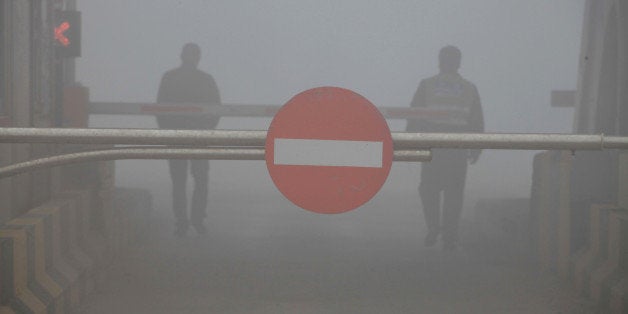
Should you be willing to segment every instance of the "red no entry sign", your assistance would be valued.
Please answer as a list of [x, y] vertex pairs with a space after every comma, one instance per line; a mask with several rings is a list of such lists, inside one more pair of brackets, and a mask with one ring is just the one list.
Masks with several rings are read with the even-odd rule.
[[391, 168], [393, 152], [391, 135], [386, 121], [378, 109], [365, 98], [358, 94], [349, 90], [335, 87], [321, 87], [305, 91], [295, 96], [286, 103], [274, 117], [268, 131], [265, 148], [267, 168], [274, 183], [284, 196], [300, 207], [314, 212], [331, 214], [345, 212], [361, 206], [373, 197], [385, 182]]

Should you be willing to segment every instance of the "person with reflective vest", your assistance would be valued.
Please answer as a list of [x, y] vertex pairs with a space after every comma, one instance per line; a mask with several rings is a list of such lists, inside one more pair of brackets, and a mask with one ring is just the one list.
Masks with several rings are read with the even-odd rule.
[[[479, 133], [484, 131], [483, 114], [479, 94], [475, 85], [461, 76], [458, 72], [461, 62], [461, 51], [455, 46], [446, 46], [441, 49], [439, 55], [439, 74], [421, 81], [411, 103], [411, 107], [418, 107], [427, 109], [428, 114], [421, 118], [408, 121], [406, 131], [411, 132], [458, 133]], [[431, 247], [437, 243], [439, 236], [442, 236], [443, 249], [452, 250], [457, 247], [459, 238], [458, 231], [459, 220], [463, 206], [464, 190], [467, 168], [467, 163], [474, 164], [478, 161], [481, 150], [432, 149], [433, 156], [432, 161], [422, 164], [419, 188], [419, 194], [422, 202], [424, 214], [428, 230], [425, 240], [425, 245]]]
[[[176, 220], [175, 236], [186, 236], [190, 223], [199, 235], [206, 233], [206, 228], [203, 222], [205, 218], [208, 199], [209, 167], [209, 161], [205, 159], [195, 160], [187, 160], [177, 159], [168, 161], [172, 184], [173, 209]], [[165, 73], [161, 79], [157, 99], [157, 103], [183, 103], [203, 105], [220, 105], [221, 101], [219, 91], [213, 77], [207, 73], [197, 68], [201, 57], [201, 49], [196, 43], [189, 43], [184, 45], [180, 56], [181, 60], [180, 66]], [[200, 115], [191, 116], [187, 115], [164, 115], [156, 117], [159, 127], [165, 129], [190, 129], [201, 130], [214, 129], [219, 121], [219, 117]], [[188, 168], [194, 179], [194, 187], [190, 212], [188, 217], [186, 189]]]

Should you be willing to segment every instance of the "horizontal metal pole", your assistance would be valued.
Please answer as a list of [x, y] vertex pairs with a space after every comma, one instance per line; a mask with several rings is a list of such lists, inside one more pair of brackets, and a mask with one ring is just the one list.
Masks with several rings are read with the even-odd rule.
[[116, 144], [139, 145], [183, 145], [206, 146], [254, 146], [261, 147], [265, 145], [266, 131], [230, 130], [171, 130], [149, 129], [100, 129], [92, 128], [88, 129], [68, 128], [0, 128], [0, 143], [52, 143], [75, 144]]
[[419, 162], [428, 162], [432, 160], [432, 154], [430, 150], [394, 150], [393, 153], [393, 161]]
[[[282, 105], [261, 104], [225, 103], [221, 105], [211, 104], [185, 103], [145, 103], [123, 102], [89, 102], [89, 114], [130, 115], [195, 115], [204, 114], [225, 117], [273, 117], [280, 109]], [[380, 107], [378, 108], [384, 117], [388, 119], [417, 119], [446, 116], [452, 112], [451, 110], [421, 108], [399, 107]]]
[[[141, 129], [97, 129], [43, 128], [0, 128], [0, 143], [54, 143], [77, 144], [113, 144], [146, 145], [214, 146], [236, 146], [261, 147], [265, 145], [267, 131], [255, 130], [181, 130]], [[393, 132], [392, 136], [395, 150], [409, 150], [439, 148], [478, 149], [546, 150], [591, 150], [614, 149], [628, 149], [628, 137], [606, 137], [602, 135], [544, 134], [472, 133], [413, 133]]]
[[439, 148], [462, 149], [498, 149], [521, 150], [592, 150], [615, 149], [628, 149], [628, 137], [606, 137], [602, 135], [549, 134], [518, 134], [496, 133], [393, 133], [392, 135], [395, 149]]
[[627, 149], [628, 145], [628, 137], [604, 137], [603, 140], [604, 141], [603, 146], [606, 149]]
[[273, 117], [282, 106], [276, 105], [258, 104], [260, 105], [226, 103], [222, 105], [210, 104], [188, 103], [144, 103], [122, 102], [89, 102], [89, 114], [129, 115], [196, 115], [203, 114], [234, 117], [248, 116]]
[[214, 148], [119, 148], [72, 153], [42, 158], [34, 160], [18, 163], [0, 168], [0, 178], [11, 176], [21, 173], [38, 169], [43, 168], [65, 165], [82, 162], [109, 160], [134, 159], [199, 159], [222, 160], [258, 160], [264, 158], [264, 149], [256, 149], [242, 148], [236, 149]]
[[[84, 162], [108, 160], [137, 159], [197, 159], [220, 160], [265, 160], [265, 150], [252, 148], [183, 148], [161, 147], [122, 147], [110, 149], [78, 152], [42, 158], [15, 164], [3, 167], [0, 167], [0, 178], [8, 177], [42, 168], [46, 168]], [[401, 161], [422, 162], [431, 160], [431, 151], [394, 151], [394, 161]]]

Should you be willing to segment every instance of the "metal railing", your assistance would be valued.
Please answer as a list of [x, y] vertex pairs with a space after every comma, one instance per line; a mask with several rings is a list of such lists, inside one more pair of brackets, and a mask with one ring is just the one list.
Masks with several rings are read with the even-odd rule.
[[[0, 143], [39, 143], [84, 144], [141, 145], [161, 145], [157, 147], [118, 147], [110, 149], [79, 152], [28, 161], [0, 168], [0, 178], [44, 167], [48, 167], [86, 161], [124, 159], [178, 159], [263, 160], [265, 156], [264, 148], [267, 131], [231, 130], [169, 130], [147, 129], [72, 129], [50, 128], [0, 128]], [[468, 149], [552, 150], [585, 150], [628, 149], [628, 137], [612, 137], [601, 135], [545, 134], [469, 133], [412, 133], [396, 132], [392, 134], [395, 161], [407, 161], [422, 162], [431, 160], [431, 148]]]

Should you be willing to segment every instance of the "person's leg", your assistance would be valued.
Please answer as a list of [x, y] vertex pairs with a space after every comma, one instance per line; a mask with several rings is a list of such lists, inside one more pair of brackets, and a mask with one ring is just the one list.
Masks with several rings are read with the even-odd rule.
[[176, 235], [184, 235], [187, 231], [188, 225], [187, 202], [186, 189], [188, 161], [186, 160], [169, 160], [169, 167], [172, 180], [172, 190], [173, 210], [176, 221]]
[[459, 222], [463, 205], [464, 195], [464, 190], [466, 175], [466, 165], [462, 166], [454, 166], [453, 172], [444, 190], [443, 201], [443, 244], [445, 249], [456, 249], [459, 239]]
[[425, 246], [433, 246], [437, 241], [440, 231], [440, 189], [438, 183], [438, 178], [434, 177], [436, 173], [433, 169], [423, 166], [419, 188], [419, 193], [422, 203], [425, 220], [428, 228], [428, 233], [425, 240]]
[[197, 232], [202, 233], [206, 232], [203, 222], [207, 214], [206, 213], [208, 198], [209, 162], [208, 160], [192, 160], [191, 164], [192, 174], [195, 183], [192, 198], [191, 223]]

